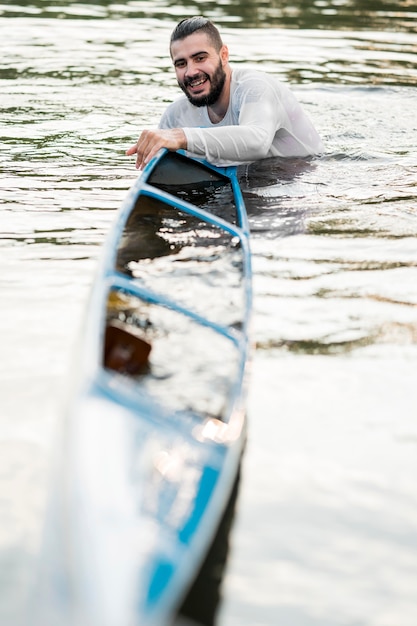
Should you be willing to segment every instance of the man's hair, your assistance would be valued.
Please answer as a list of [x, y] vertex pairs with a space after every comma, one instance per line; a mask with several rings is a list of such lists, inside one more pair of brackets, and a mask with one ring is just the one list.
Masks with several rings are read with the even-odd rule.
[[184, 19], [178, 23], [171, 35], [170, 47], [174, 41], [181, 40], [189, 36], [197, 31], [202, 31], [207, 35], [215, 49], [219, 52], [223, 45], [223, 43], [219, 32], [216, 26], [209, 20], [201, 16], [196, 16]]

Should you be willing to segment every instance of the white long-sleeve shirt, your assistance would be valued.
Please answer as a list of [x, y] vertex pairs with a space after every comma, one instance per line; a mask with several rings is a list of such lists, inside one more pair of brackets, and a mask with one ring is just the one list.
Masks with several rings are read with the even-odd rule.
[[234, 68], [232, 72], [229, 107], [223, 119], [218, 123], [211, 123], [206, 106], [198, 107], [191, 104], [185, 95], [170, 104], [160, 119], [159, 128], [182, 128], [187, 138], [187, 153], [217, 165], [228, 165], [246, 163], [273, 156], [294, 157], [303, 157], [323, 152], [323, 146], [320, 138], [312, 123], [289, 88], [271, 75], [245, 68]]

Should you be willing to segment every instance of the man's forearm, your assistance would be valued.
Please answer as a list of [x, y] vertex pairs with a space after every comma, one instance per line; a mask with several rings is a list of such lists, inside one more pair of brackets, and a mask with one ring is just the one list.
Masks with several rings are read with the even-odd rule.
[[187, 150], [195, 155], [203, 157], [210, 162], [231, 161], [238, 163], [258, 160], [266, 157], [270, 148], [274, 134], [263, 127], [249, 126], [226, 126], [215, 128], [184, 128], [187, 144]]

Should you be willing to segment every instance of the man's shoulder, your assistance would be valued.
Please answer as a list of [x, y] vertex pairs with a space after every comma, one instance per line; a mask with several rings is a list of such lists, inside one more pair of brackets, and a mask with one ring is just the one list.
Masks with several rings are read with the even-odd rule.
[[252, 67], [244, 67], [234, 66], [232, 74], [232, 80], [237, 83], [242, 83], [253, 80], [258, 81], [278, 83], [278, 79], [274, 76], [265, 72]]

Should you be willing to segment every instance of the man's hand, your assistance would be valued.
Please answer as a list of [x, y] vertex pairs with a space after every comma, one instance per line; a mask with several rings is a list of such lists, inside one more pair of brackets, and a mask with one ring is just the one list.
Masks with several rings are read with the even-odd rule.
[[137, 143], [126, 151], [126, 155], [130, 156], [136, 153], [136, 168], [141, 170], [156, 154], [162, 148], [166, 148], [171, 151], [188, 148], [185, 134], [181, 128], [176, 129], [167, 129], [145, 130], [141, 133]]

